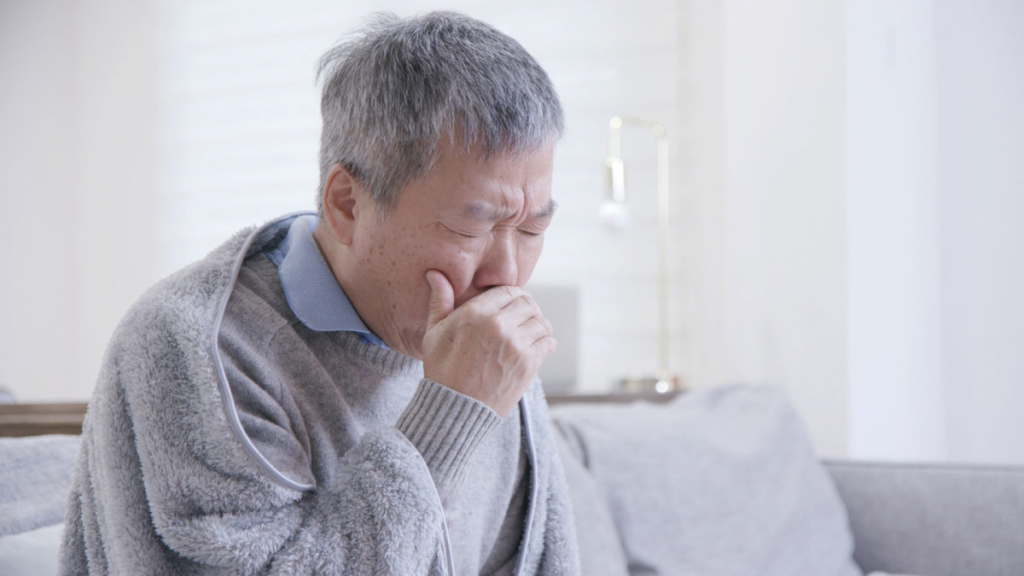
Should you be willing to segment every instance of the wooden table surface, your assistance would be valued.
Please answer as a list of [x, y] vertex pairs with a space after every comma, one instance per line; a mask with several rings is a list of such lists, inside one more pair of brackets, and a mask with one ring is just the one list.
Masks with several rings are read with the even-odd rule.
[[[80, 434], [87, 403], [41, 403], [39, 404], [0, 404], [0, 437], [18, 437], [51, 434]], [[644, 393], [577, 394], [551, 395], [546, 398], [551, 406], [579, 403], [626, 403], [640, 400], [660, 403], [669, 401], [681, 392], [657, 393]]]
[[18, 437], [51, 434], [80, 434], [86, 409], [86, 403], [44, 403], [40, 404], [0, 404], [0, 437]]

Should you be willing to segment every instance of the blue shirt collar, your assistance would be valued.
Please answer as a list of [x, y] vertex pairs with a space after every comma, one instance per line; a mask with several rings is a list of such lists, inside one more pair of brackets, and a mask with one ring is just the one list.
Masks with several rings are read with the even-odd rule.
[[346, 331], [358, 333], [364, 341], [387, 348], [383, 341], [371, 332], [360, 318], [334, 276], [324, 259], [312, 235], [318, 221], [317, 216], [306, 215], [295, 218], [285, 238], [276, 248], [267, 254], [270, 259], [277, 267], [285, 296], [291, 310], [305, 326], [315, 331]]

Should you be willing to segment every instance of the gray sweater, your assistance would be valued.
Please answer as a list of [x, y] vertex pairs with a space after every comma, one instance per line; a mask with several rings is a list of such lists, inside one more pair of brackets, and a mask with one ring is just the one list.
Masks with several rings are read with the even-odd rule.
[[540, 387], [535, 382], [513, 413], [503, 420], [486, 406], [423, 378], [420, 362], [364, 342], [352, 333], [315, 333], [292, 317], [264, 253], [283, 238], [291, 217], [240, 234], [197, 263], [164, 280], [145, 294], [126, 316], [113, 337], [84, 424], [81, 456], [68, 506], [61, 573], [130, 574], [230, 573], [235, 574], [414, 574], [473, 573], [577, 574], [576, 539], [565, 484], [555, 451]]

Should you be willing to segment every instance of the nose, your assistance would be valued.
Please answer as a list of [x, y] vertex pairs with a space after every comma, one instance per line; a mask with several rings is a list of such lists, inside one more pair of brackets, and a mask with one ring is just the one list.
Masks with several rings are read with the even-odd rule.
[[517, 250], [515, 242], [511, 235], [502, 234], [495, 236], [481, 260], [474, 277], [474, 284], [478, 289], [483, 290], [502, 285], [513, 286], [517, 284], [518, 278]]

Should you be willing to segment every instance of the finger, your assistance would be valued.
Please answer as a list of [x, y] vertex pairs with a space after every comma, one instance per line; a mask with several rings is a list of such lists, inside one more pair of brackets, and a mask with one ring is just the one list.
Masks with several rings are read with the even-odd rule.
[[522, 342], [533, 344], [538, 340], [544, 337], [553, 335], [553, 330], [551, 325], [547, 320], [542, 317], [533, 316], [517, 328], [520, 328], [517, 336]]
[[427, 326], [430, 327], [443, 320], [451, 313], [454, 307], [454, 291], [450, 283], [443, 273], [435, 270], [430, 270], [426, 272], [426, 278], [431, 290], [428, 306], [428, 321]]
[[505, 305], [505, 308], [510, 308], [514, 306], [519, 306], [524, 302], [530, 306], [534, 311], [536, 315], [542, 316], [543, 314], [540, 307], [529, 292], [523, 289], [521, 294], [518, 298], [511, 301]]
[[515, 299], [509, 303], [499, 311], [503, 323], [509, 327], [518, 327], [533, 317], [537, 316], [541, 316], [538, 310], [525, 299], [521, 297]]
[[538, 314], [542, 315], [542, 311], [539, 305], [535, 300], [530, 293], [524, 290], [524, 293], [522, 297], [524, 299], [538, 312]]
[[541, 338], [534, 342], [531, 348], [537, 353], [540, 358], [545, 359], [555, 352], [557, 349], [557, 341], [554, 337], [549, 335]]
[[501, 309], [508, 304], [525, 293], [525, 290], [516, 286], [496, 286], [476, 296], [465, 303], [473, 305], [483, 312], [490, 313]]

